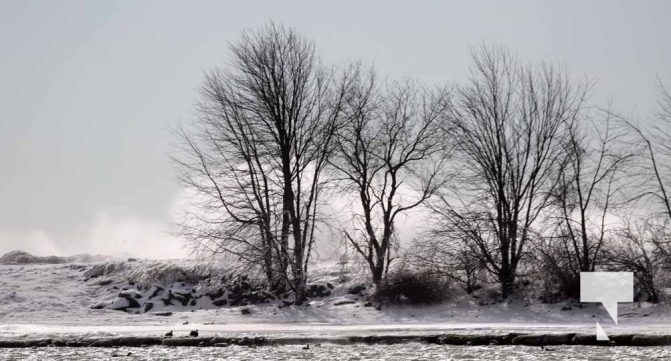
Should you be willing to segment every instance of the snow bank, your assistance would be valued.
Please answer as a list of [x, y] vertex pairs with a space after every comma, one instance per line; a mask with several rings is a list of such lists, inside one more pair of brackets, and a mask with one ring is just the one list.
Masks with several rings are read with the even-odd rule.
[[99, 262], [110, 258], [108, 256], [83, 254], [66, 257], [50, 256], [42, 257], [36, 256], [24, 251], [12, 251], [5, 254], [0, 257], [0, 264], [5, 265], [36, 264], [52, 264], [75, 263], [86, 263]]

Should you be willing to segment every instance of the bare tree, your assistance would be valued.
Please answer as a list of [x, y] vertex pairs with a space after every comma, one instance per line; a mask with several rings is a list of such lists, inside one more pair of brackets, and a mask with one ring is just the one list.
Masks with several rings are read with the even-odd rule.
[[430, 91], [409, 82], [378, 85], [373, 69], [365, 75], [358, 66], [354, 72], [357, 76], [350, 90], [345, 107], [346, 122], [339, 131], [337, 141], [337, 152], [331, 163], [341, 176], [345, 188], [354, 192], [359, 199], [352, 218], [353, 229], [343, 231], [347, 240], [367, 263], [374, 283], [379, 286], [392, 260], [391, 252], [396, 234], [396, 221], [399, 216], [418, 207], [434, 194], [444, 181], [443, 168], [447, 147], [438, 130], [439, 123], [446, 114], [447, 94], [445, 90]]
[[484, 48], [474, 53], [474, 64], [468, 84], [460, 87], [452, 111], [451, 118], [446, 127], [459, 141], [456, 169], [461, 170], [460, 182], [445, 190], [434, 208], [438, 228], [467, 243], [480, 257], [489, 272], [498, 279], [504, 299], [511, 295], [520, 262], [526, 254], [529, 240], [540, 232], [533, 227], [543, 220], [543, 215], [553, 200], [551, 195], [559, 185], [559, 175], [565, 161], [563, 154], [571, 124], [579, 116], [587, 90], [585, 86], [572, 87], [567, 75], [547, 65], [536, 69], [521, 65], [506, 51]]
[[[645, 159], [646, 163], [642, 168], [642, 173], [652, 185], [647, 186], [652, 190], [643, 192], [638, 198], [646, 198], [646, 196], [651, 196], [658, 206], [662, 216], [668, 220], [671, 220], [671, 94], [664, 85], [660, 81], [658, 85], [659, 93], [658, 110], [656, 119], [658, 120], [657, 124], [649, 130], [629, 121], [624, 120], [630, 127], [638, 137], [642, 144], [645, 154]], [[631, 146], [637, 146], [635, 140]]]
[[610, 247], [605, 256], [609, 269], [616, 271], [626, 271], [633, 272], [638, 288], [647, 293], [649, 302], [660, 302], [660, 273], [669, 270], [669, 244], [671, 240], [671, 232], [668, 221], [660, 222], [653, 217], [633, 224], [629, 222], [618, 231], [617, 242]]
[[231, 46], [234, 61], [229, 69], [215, 71], [208, 75], [202, 94], [201, 117], [197, 120], [196, 137], [180, 131], [192, 160], [179, 162], [185, 172], [182, 179], [206, 201], [205, 211], [214, 211], [214, 216], [209, 219], [199, 216], [189, 218], [198, 220], [195, 225], [186, 223], [185, 234], [202, 246], [246, 260], [253, 264], [263, 264], [267, 277], [275, 283], [279, 277], [295, 294], [297, 304], [304, 300], [309, 261], [319, 217], [320, 196], [325, 185], [324, 169], [333, 150], [333, 140], [348, 81], [345, 77], [337, 79], [321, 65], [315, 53], [314, 44], [290, 29], [271, 24], [258, 31], [247, 31], [239, 42]]
[[[559, 185], [554, 191], [557, 207], [557, 227], [554, 235], [543, 239], [551, 244], [539, 247], [543, 261], [555, 266], [553, 272], [561, 276], [564, 292], [571, 296], [579, 296], [579, 272], [593, 272], [602, 254], [604, 241], [608, 232], [612, 230], [608, 223], [608, 218], [614, 210], [626, 200], [625, 194], [630, 190], [631, 182], [625, 180], [627, 163], [633, 158], [635, 153], [624, 149], [627, 144], [620, 141], [626, 135], [621, 126], [615, 125], [609, 111], [604, 116], [597, 119], [586, 118], [572, 124], [568, 131], [568, 139], [564, 149], [566, 161], [559, 177]], [[551, 259], [558, 257], [563, 260]]]
[[195, 193], [196, 210], [188, 211], [184, 220], [180, 225], [180, 233], [188, 239], [194, 250], [229, 257], [243, 269], [261, 267], [271, 288], [278, 290], [284, 287], [280, 275], [286, 271], [287, 266], [275, 252], [276, 237], [280, 234], [281, 203], [277, 200], [281, 190], [271, 177], [273, 170], [260, 144], [265, 141], [253, 127], [233, 84], [224, 72], [214, 71], [207, 75], [201, 91], [201, 99], [198, 105], [200, 115], [189, 131], [182, 127], [176, 130], [181, 142], [181, 158], [173, 158], [180, 167], [180, 181]]

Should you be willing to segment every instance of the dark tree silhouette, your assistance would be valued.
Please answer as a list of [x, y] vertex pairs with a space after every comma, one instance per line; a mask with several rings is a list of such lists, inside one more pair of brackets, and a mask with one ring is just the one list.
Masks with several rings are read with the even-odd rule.
[[495, 276], [500, 284], [503, 298], [511, 295], [519, 264], [527, 252], [528, 241], [538, 233], [534, 226], [544, 219], [543, 215], [552, 201], [551, 194], [558, 188], [560, 171], [564, 165], [564, 146], [567, 142], [570, 127], [580, 112], [586, 91], [584, 86], [573, 87], [566, 75], [547, 65], [536, 69], [521, 65], [506, 51], [484, 47], [474, 53], [474, 63], [468, 84], [460, 87], [452, 111], [451, 118], [446, 127], [457, 140], [458, 154], [455, 169], [461, 170], [460, 183], [443, 192], [440, 203], [434, 206], [439, 228], [456, 239], [463, 239], [475, 253], [479, 255], [490, 273]]
[[348, 80], [345, 75], [337, 79], [321, 65], [315, 53], [314, 44], [290, 29], [271, 24], [258, 31], [246, 31], [240, 41], [231, 46], [233, 61], [229, 67], [213, 71], [207, 75], [199, 108], [201, 115], [197, 120], [192, 134], [184, 130], [179, 131], [188, 158], [177, 161], [182, 170], [182, 179], [202, 200], [199, 212], [192, 212], [180, 229], [198, 248], [228, 255], [256, 266], [262, 266], [269, 282], [277, 287], [287, 286], [294, 291], [297, 304], [304, 300], [309, 261], [319, 215], [320, 197], [325, 184], [324, 169], [333, 151], [333, 141]]
[[341, 176], [344, 188], [354, 192], [358, 199], [352, 219], [353, 228], [343, 231], [347, 240], [367, 263], [374, 283], [379, 285], [387, 271], [392, 258], [391, 253], [396, 233], [395, 224], [398, 216], [419, 206], [432, 196], [444, 181], [444, 163], [448, 153], [447, 144], [439, 131], [439, 125], [445, 116], [448, 103], [446, 90], [429, 91], [410, 82], [379, 85], [373, 70], [364, 73], [358, 66], [354, 72], [356, 76], [345, 103], [344, 112], [346, 121], [338, 133], [336, 154], [331, 163]]

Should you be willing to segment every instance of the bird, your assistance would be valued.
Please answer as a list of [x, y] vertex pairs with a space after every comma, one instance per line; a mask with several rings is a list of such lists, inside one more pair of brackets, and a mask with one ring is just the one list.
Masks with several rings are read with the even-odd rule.
[[171, 329], [169, 332], [165, 333], [165, 335], [163, 336], [167, 337], [171, 337], [173, 336], [173, 332]]
[[305, 350], [309, 350], [310, 349], [310, 345], [308, 344], [307, 344], [301, 349]]
[[198, 334], [198, 330], [192, 330], [189, 335], [192, 337], [198, 337], [199, 333]]

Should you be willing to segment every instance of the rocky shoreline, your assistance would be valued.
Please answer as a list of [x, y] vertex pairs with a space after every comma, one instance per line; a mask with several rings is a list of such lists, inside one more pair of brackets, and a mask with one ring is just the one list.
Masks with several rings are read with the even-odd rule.
[[591, 334], [562, 333], [558, 334], [536, 334], [510, 333], [501, 335], [491, 334], [453, 334], [413, 335], [348, 336], [330, 337], [280, 337], [276, 338], [256, 337], [178, 337], [174, 338], [152, 337], [100, 337], [58, 338], [19, 340], [0, 340], [0, 348], [74, 347], [147, 347], [151, 346], [182, 347], [224, 347], [233, 345], [254, 347], [261, 346], [272, 346], [322, 344], [338, 344], [342, 345], [355, 344], [397, 344], [414, 342], [431, 344], [473, 346], [492, 345], [550, 346], [565, 345], [603, 346], [671, 346], [671, 335], [629, 334], [618, 334], [610, 335], [610, 341], [597, 341], [595, 335]]

